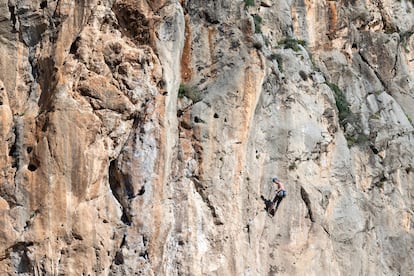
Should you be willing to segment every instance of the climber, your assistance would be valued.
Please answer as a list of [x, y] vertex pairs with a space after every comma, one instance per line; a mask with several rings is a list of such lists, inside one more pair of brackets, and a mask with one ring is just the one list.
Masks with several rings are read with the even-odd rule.
[[[278, 208], [282, 200], [286, 195], [286, 192], [284, 187], [284, 183], [281, 182], [278, 178], [274, 177], [273, 179], [272, 177], [272, 182], [276, 184], [277, 186], [277, 188], [275, 192], [275, 196], [272, 202], [272, 204], [270, 208], [269, 207], [270, 213], [271, 215], [275, 215], [274, 214]], [[276, 207], [275, 205], [276, 203]]]

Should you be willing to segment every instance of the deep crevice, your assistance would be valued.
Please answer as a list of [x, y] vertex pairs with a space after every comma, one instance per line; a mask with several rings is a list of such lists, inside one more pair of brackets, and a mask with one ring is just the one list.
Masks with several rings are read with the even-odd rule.
[[73, 232], [72, 231], [72, 235], [75, 240], [83, 240], [83, 238], [79, 233]]
[[70, 54], [74, 54], [74, 55], [76, 54], [79, 47], [80, 37], [78, 36], [72, 43], [70, 47], [70, 51], [69, 52]]
[[11, 164], [12, 168], [16, 168], [17, 166], [17, 157], [18, 157], [16, 145], [14, 144], [13, 144], [10, 149], [8, 154], [11, 158], [12, 156], [12, 160]]
[[14, 126], [13, 128], [14, 138], [12, 146], [10, 147], [8, 155], [12, 158], [11, 164], [12, 168], [17, 168], [15, 169], [19, 170], [19, 165], [20, 153], [19, 155], [20, 149], [19, 141], [20, 139], [20, 134], [19, 130], [20, 124], [18, 120], [17, 121], [15, 120]]
[[124, 257], [122, 251], [117, 251], [115, 255], [114, 261], [115, 265], [120, 265], [124, 264]]
[[384, 81], [382, 79], [380, 74], [373, 68], [369, 62], [363, 55], [363, 54], [360, 53], [362, 52], [358, 52], [359, 56], [360, 56], [362, 61], [367, 64], [368, 67], [373, 71], [377, 78], [381, 83], [384, 88], [388, 89], [388, 87]]
[[219, 216], [218, 216], [215, 208], [208, 197], [205, 192], [205, 187], [203, 187], [200, 181], [200, 180], [195, 177], [192, 178], [192, 179], [195, 186], [196, 190], [201, 197], [204, 202], [210, 210], [215, 225], [223, 225], [224, 223], [220, 220]]
[[122, 215], [121, 217], [121, 221], [126, 225], [131, 226], [132, 220], [131, 222], [131, 218], [126, 208], [123, 207]]
[[321, 226], [325, 232], [328, 236], [329, 237], [331, 237], [331, 234], [330, 233], [325, 226]]
[[46, 132], [48, 128], [49, 124], [49, 117], [46, 117], [45, 119], [41, 130], [43, 131], [41, 132]]
[[308, 216], [311, 221], [311, 222], [315, 222], [315, 221], [312, 210], [311, 205], [310, 198], [309, 200], [309, 195], [303, 187], [301, 187], [300, 194], [301, 192], [301, 197], [305, 204], [308, 210]]
[[22, 273], [26, 273], [30, 274], [34, 273], [34, 268], [32, 262], [28, 256], [27, 254], [28, 248], [28, 247], [33, 246], [34, 242], [19, 242], [15, 244], [6, 249], [6, 258], [10, 258], [16, 261], [15, 266], [15, 268], [18, 274]]
[[42, 93], [41, 94], [38, 103], [40, 108], [39, 112], [48, 111], [52, 110], [52, 105], [54, 97], [55, 89], [57, 83], [56, 72], [57, 74], [57, 69], [55, 65], [55, 61], [50, 57], [46, 57], [41, 59], [36, 60], [34, 59], [30, 62], [32, 66], [32, 72], [33, 78], [37, 81], [41, 88]]
[[126, 235], [124, 235], [120, 245], [120, 248], [124, 247], [126, 244]]
[[125, 197], [126, 194], [129, 200], [132, 194], [132, 186], [130, 182], [125, 180], [125, 176], [121, 174], [118, 168], [116, 162], [118, 161], [114, 160], [110, 162], [109, 171], [109, 182], [112, 193], [121, 206], [122, 208], [122, 214], [121, 221], [126, 225], [130, 226], [132, 221], [131, 220], [131, 216], [129, 212], [129, 206], [128, 201]]
[[[24, 122], [21, 116], [15, 116], [14, 120], [13, 133], [12, 144], [10, 148], [8, 153], [11, 158], [11, 166], [16, 169], [14, 172], [14, 182], [16, 186], [20, 181], [17, 180], [18, 173], [21, 168], [23, 161], [22, 163], [23, 139], [22, 135], [24, 126], [23, 127]], [[16, 201], [16, 196], [14, 195], [16, 191], [7, 190], [6, 188], [5, 194], [1, 195], [12, 205], [22, 205]], [[15, 188], [20, 189], [20, 186]], [[0, 187], [1, 191], [2, 189], [4, 187]]]
[[369, 146], [372, 151], [374, 154], [378, 154], [380, 152], [378, 150], [374, 145], [370, 144]]
[[9, 6], [10, 18], [12, 23], [13, 29], [13, 31], [17, 31], [16, 28], [17, 19], [16, 17], [15, 10], [15, 6]]
[[139, 257], [140, 257], [146, 260], [147, 261], [149, 261], [149, 255], [147, 247], [148, 245], [148, 240], [146, 236], [144, 235], [142, 235], [142, 243], [145, 248], [144, 250], [139, 253]]
[[143, 185], [139, 191], [138, 194], [140, 196], [144, 194], [145, 192], [145, 186]]
[[29, 258], [27, 254], [27, 250], [26, 250], [22, 252], [21, 255], [20, 261], [17, 268], [17, 272], [20, 273], [29, 273], [33, 272], [33, 267]]
[[149, 260], [149, 255], [147, 250], [145, 250], [145, 251], [140, 253], [139, 256], [145, 259], [145, 260]]

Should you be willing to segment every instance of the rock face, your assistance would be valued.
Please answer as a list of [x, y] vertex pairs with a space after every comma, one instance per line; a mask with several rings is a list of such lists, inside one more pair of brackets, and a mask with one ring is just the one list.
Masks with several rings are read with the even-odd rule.
[[[412, 275], [414, 259], [414, 132], [412, 120], [414, 113], [414, 3], [410, 1], [340, 1], [155, 0], [94, 0], [82, 1], [60, 0], [2, 0], [0, 4], [0, 143], [0, 272], [5, 275]], [[288, 195], [272, 219], [264, 209], [266, 201], [273, 198], [275, 188], [270, 181], [276, 175], [286, 183]]]

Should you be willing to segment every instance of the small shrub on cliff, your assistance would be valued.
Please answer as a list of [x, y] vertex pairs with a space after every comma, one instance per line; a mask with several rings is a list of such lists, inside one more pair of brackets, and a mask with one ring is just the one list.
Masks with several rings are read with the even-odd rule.
[[185, 95], [186, 94], [190, 91], [190, 89], [187, 85], [183, 84], [180, 84], [178, 94], [178, 98], [183, 98]]
[[335, 103], [337, 107], [338, 111], [339, 122], [341, 126], [344, 130], [344, 134], [349, 148], [355, 145], [366, 145], [369, 141], [369, 137], [365, 134], [361, 125], [360, 119], [358, 115], [353, 113], [349, 108], [349, 104], [343, 92], [337, 85], [332, 83], [326, 82], [326, 83], [334, 93]]
[[246, 7], [254, 6], [255, 4], [255, 0], [244, 0], [245, 6]]
[[412, 118], [410, 116], [410, 114], [409, 116], [406, 112], [405, 114], [407, 118], [411, 125], [413, 123]]
[[253, 18], [254, 19], [255, 33], [259, 33], [263, 32], [261, 30], [261, 25], [263, 21], [262, 17], [258, 15], [254, 15]]
[[341, 124], [345, 123], [347, 119], [350, 119], [351, 114], [352, 114], [349, 108], [349, 104], [342, 90], [335, 84], [327, 82], [326, 84], [327, 84], [334, 93], [335, 101], [337, 107], [339, 112], [339, 120]]
[[270, 60], [276, 60], [278, 65], [278, 68], [280, 72], [283, 72], [283, 59], [281, 55], [280, 54], [272, 53], [269, 57]]
[[288, 49], [289, 48], [295, 51], [296, 52], [300, 51], [302, 49], [298, 46], [300, 45], [304, 47], [307, 45], [306, 41], [302, 40], [298, 40], [293, 38], [287, 38], [280, 41], [278, 42], [279, 46], [283, 46], [284, 49]]
[[192, 100], [194, 104], [195, 103], [198, 102], [202, 100], [201, 94], [199, 91], [195, 91], [194, 89], [189, 86], [185, 84], [180, 84], [178, 94], [178, 98], [181, 98], [186, 97]]
[[366, 144], [369, 140], [368, 136], [366, 135], [361, 131], [360, 132], [353, 135], [347, 134], [345, 132], [345, 139], [346, 137], [348, 147], [350, 148], [355, 145], [362, 145]]
[[371, 114], [369, 118], [371, 120], [380, 120], [381, 116], [379, 110], [378, 112]]

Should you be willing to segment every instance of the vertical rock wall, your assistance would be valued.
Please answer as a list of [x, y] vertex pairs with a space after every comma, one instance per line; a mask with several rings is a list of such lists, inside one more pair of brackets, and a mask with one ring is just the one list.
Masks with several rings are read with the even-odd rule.
[[[413, 126], [414, 30], [413, 3], [409, 1], [226, 1], [173, 0], [41, 1], [10, 0], [0, 2], [0, 134], [1, 138], [0, 179], [0, 272], [6, 275], [300, 275], [412, 275], [413, 223]], [[275, 175], [286, 183], [288, 195], [272, 219], [265, 211], [265, 201], [273, 198], [271, 179]]]

